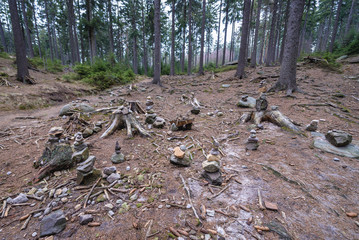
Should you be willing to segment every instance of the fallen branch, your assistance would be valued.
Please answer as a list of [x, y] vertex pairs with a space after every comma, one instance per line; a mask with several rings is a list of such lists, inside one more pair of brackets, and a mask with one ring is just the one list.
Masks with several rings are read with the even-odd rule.
[[101, 178], [101, 176], [95, 183], [92, 187], [85, 200], [84, 204], [84, 208], [86, 208], [88, 200], [89, 200], [89, 198], [97, 184], [100, 182]]
[[29, 214], [29, 215], [26, 220], [23, 224], [21, 228], [21, 230], [22, 230], [26, 229], [29, 222], [32, 216], [32, 214]]
[[193, 210], [194, 214], [198, 220], [199, 221], [202, 223], [199, 216], [198, 215], [195, 208], [194, 208], [190, 194], [190, 191], [186, 184], [184, 179], [180, 173], [179, 175], [182, 181], [184, 189], [186, 190], [192, 210]]
[[223, 188], [223, 189], [213, 196], [211, 197], [206, 198], [209, 200], [211, 200], [215, 198], [225, 191], [225, 190], [229, 188], [230, 184], [227, 185], [227, 186]]
[[258, 196], [259, 206], [261, 210], [264, 210], [265, 208], [263, 205], [262, 200], [261, 193], [259, 189], [258, 190]]
[[154, 220], [150, 220], [148, 229], [147, 230], [145, 237], [145, 240], [149, 237], [150, 234], [153, 221]]

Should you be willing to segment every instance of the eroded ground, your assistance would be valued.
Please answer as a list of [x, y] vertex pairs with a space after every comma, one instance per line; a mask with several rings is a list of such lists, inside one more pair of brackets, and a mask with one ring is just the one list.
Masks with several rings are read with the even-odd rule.
[[[149, 84], [149, 79], [136, 83], [137, 88], [117, 87], [101, 94], [85, 98], [97, 108], [116, 105], [118, 99], [137, 100], [144, 106], [147, 96], [151, 96], [155, 104], [153, 110], [167, 121], [188, 113], [192, 107], [180, 100], [183, 94], [190, 96], [192, 92], [203, 106], [200, 115], [193, 115], [195, 122], [191, 131], [175, 132], [176, 136], [189, 136], [183, 140], [168, 141], [168, 129], [150, 129], [156, 133], [150, 140], [137, 136], [127, 140], [125, 130], [118, 131], [106, 139], [98, 139], [103, 131], [88, 138], [92, 145], [89, 151], [98, 158], [94, 166], [98, 169], [113, 165], [109, 159], [114, 151], [115, 141], [119, 141], [128, 161], [115, 166], [126, 181], [118, 188], [129, 191], [110, 196], [115, 214], [112, 218], [107, 215], [108, 211], [105, 206], [109, 201], [97, 203], [76, 212], [74, 208], [77, 204], [83, 204], [84, 198], [89, 189], [75, 191], [76, 170], [65, 171], [58, 177], [52, 176], [47, 182], [49, 190], [66, 183], [71, 192], [66, 203], [59, 203], [68, 218], [67, 228], [54, 239], [144, 239], [150, 226], [149, 239], [168, 239], [170, 227], [187, 231], [199, 239], [205, 235], [200, 228], [216, 230], [219, 235], [211, 235], [215, 240], [220, 234], [227, 239], [359, 239], [359, 227], [355, 222], [359, 219], [347, 217], [346, 212], [359, 212], [358, 196], [359, 161], [323, 152], [312, 147], [313, 139], [308, 132], [307, 137], [292, 134], [270, 123], [264, 122], [264, 129], [256, 131], [260, 142], [258, 151], [245, 152], [245, 142], [249, 135], [250, 123], [239, 125], [238, 120], [244, 110], [235, 105], [243, 94], [259, 97], [260, 80], [255, 80], [260, 76], [267, 76], [265, 85], [269, 88], [277, 79], [279, 68], [260, 67], [255, 70], [248, 69], [248, 78], [241, 80], [233, 78], [234, 71], [218, 74], [213, 80], [210, 74], [200, 77], [179, 76], [162, 78], [165, 89]], [[359, 139], [359, 94], [358, 65], [344, 65], [344, 74], [339, 74], [308, 66], [299, 66], [297, 79], [299, 86], [306, 94], [296, 93], [294, 98], [285, 98], [282, 92], [266, 96], [270, 105], [277, 105], [282, 113], [301, 125], [303, 129], [312, 119], [320, 119], [318, 132], [325, 133], [331, 129], [340, 129], [352, 133], [354, 141]], [[37, 171], [32, 167], [33, 161], [40, 157], [47, 139], [47, 132], [51, 127], [64, 125], [68, 120], [57, 116], [61, 105], [39, 110], [0, 113], [0, 191], [2, 200], [35, 187], [45, 187], [46, 183], [29, 185]], [[25, 230], [20, 230], [23, 223], [18, 219], [33, 210], [45, 207], [52, 200], [47, 198], [42, 202], [31, 199], [35, 206], [15, 206], [11, 208], [6, 218], [0, 219], [0, 239], [33, 239], [32, 234], [37, 231], [39, 237], [40, 219], [32, 218]], [[224, 154], [221, 159], [225, 182], [221, 187], [210, 186], [201, 178], [203, 155], [201, 148], [207, 153], [211, 150], [211, 136], [221, 140], [221, 148]], [[172, 165], [168, 160], [173, 148], [179, 144], [193, 145], [194, 161], [190, 167], [183, 168]], [[207, 216], [200, 227], [191, 208], [186, 208], [189, 202], [179, 174], [183, 176], [191, 191], [191, 198], [197, 213], [201, 214], [202, 204], [208, 210], [215, 210], [214, 216]], [[102, 224], [98, 227], [81, 226], [78, 222], [78, 214], [90, 209], [96, 210], [95, 221]], [[261, 210], [258, 204], [258, 189], [264, 200], [277, 204], [279, 211]], [[115, 204], [122, 197], [130, 207], [128, 211], [121, 211], [121, 204]], [[255, 225], [268, 226], [272, 231], [259, 233], [254, 229]], [[108, 115], [97, 114], [88, 121], [108, 120]], [[206, 113], [222, 111], [224, 116], [210, 116]], [[129, 192], [137, 197], [134, 201], [130, 199]], [[241, 209], [240, 205], [247, 207], [250, 212]], [[35, 119], [15, 119], [30, 116]], [[240, 133], [233, 138], [227, 136], [235, 133]], [[220, 195], [213, 197], [226, 187]], [[139, 119], [144, 124], [144, 116]], [[337, 156], [340, 161], [332, 161]], [[254, 222], [248, 224], [250, 217]], [[123, 94], [130, 91], [130, 95]]]

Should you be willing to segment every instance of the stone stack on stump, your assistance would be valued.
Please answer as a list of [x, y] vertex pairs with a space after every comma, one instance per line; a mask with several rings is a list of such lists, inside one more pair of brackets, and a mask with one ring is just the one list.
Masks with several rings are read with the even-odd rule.
[[121, 163], [125, 161], [125, 157], [123, 153], [121, 151], [121, 147], [119, 145], [118, 141], [116, 142], [115, 151], [111, 158], [111, 162], [115, 164]]
[[173, 153], [170, 157], [170, 162], [175, 165], [186, 167], [190, 166], [192, 157], [191, 158], [191, 154], [187, 149], [185, 145], [181, 145], [180, 147], [175, 147], [173, 151]]
[[218, 141], [214, 141], [213, 143], [213, 147], [209, 154], [207, 155], [206, 160], [202, 163], [202, 167], [205, 171], [201, 174], [210, 184], [219, 186], [222, 184], [223, 180], [222, 175], [220, 169], [220, 163], [221, 157], [220, 159], [219, 145]]
[[84, 139], [82, 134], [83, 133], [79, 132], [75, 134], [75, 139], [72, 149], [74, 153], [72, 155], [72, 159], [74, 162], [75, 163], [79, 163], [85, 161], [89, 156], [89, 151], [88, 147], [86, 143], [84, 143]]
[[246, 144], [246, 150], [257, 150], [259, 145], [258, 144], [258, 138], [256, 136], [256, 132], [253, 128], [250, 132], [250, 136], [247, 141]]

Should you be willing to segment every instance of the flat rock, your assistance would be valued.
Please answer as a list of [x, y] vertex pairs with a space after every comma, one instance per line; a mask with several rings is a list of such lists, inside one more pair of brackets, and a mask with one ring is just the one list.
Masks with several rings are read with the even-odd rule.
[[212, 173], [211, 173], [204, 171], [203, 171], [202, 175], [210, 184], [218, 186], [222, 185], [223, 181], [222, 175], [220, 171]]
[[202, 168], [207, 172], [211, 173], [218, 172], [220, 169], [220, 163], [217, 161], [211, 161], [205, 160], [207, 161], [202, 162]]
[[106, 180], [110, 183], [114, 183], [113, 182], [121, 179], [121, 175], [117, 173], [112, 173], [112, 174], [108, 176]]
[[94, 163], [96, 159], [96, 157], [94, 156], [89, 156], [87, 160], [79, 164], [77, 168], [77, 171], [84, 173], [87, 173], [93, 170]]
[[325, 137], [331, 144], [337, 147], [343, 147], [351, 143], [352, 139], [352, 135], [349, 134], [343, 131], [337, 130], [329, 130], [325, 136]]
[[184, 154], [186, 155], [181, 159], [182, 158], [177, 158], [173, 153], [170, 157], [170, 162], [175, 165], [186, 167], [190, 166], [191, 162], [191, 160], [189, 156], [189, 155]]
[[115, 166], [110, 166], [112, 167], [105, 167], [103, 171], [104, 174], [107, 175], [111, 175], [112, 173], [116, 173], [116, 169], [117, 170]]
[[166, 122], [165, 121], [163, 118], [159, 117], [158, 116], [153, 124], [153, 127], [158, 128], [162, 128], [164, 127]]
[[90, 214], [83, 214], [85, 215], [81, 215], [79, 218], [79, 221], [80, 225], [86, 225], [91, 222], [93, 221], [93, 216]]
[[174, 149], [174, 153], [175, 157], [182, 159], [184, 158], [185, 154], [186, 153], [179, 148], [181, 147], [175, 147]]
[[208, 154], [207, 157], [207, 161], [211, 162], [212, 161], [218, 161], [219, 163], [220, 159], [220, 156], [218, 155]]
[[242, 96], [242, 98], [237, 104], [238, 107], [247, 108], [255, 108], [256, 104], [256, 99], [252, 97], [247, 97], [246, 102], [243, 98]]
[[66, 226], [66, 219], [64, 214], [62, 210], [58, 210], [46, 216], [41, 220], [40, 231], [40, 237], [43, 237], [56, 234], [64, 230]]
[[83, 132], [83, 137], [86, 138], [92, 135], [94, 131], [92, 130], [94, 129], [86, 128]]
[[125, 157], [123, 153], [116, 154], [118, 153], [114, 153], [111, 157], [111, 162], [115, 164], [117, 164], [125, 162], [126, 158], [125, 160]]
[[64, 105], [60, 111], [59, 116], [67, 115], [71, 115], [76, 112], [92, 112], [96, 110], [91, 106], [87, 104], [83, 103], [72, 103]]
[[87, 158], [88, 160], [89, 155], [89, 151], [88, 147], [86, 147], [80, 151], [76, 152], [75, 151], [72, 155], [72, 160], [77, 163], [79, 163], [85, 161]]
[[278, 207], [276, 203], [272, 203], [267, 201], [264, 201], [264, 204], [267, 209], [278, 211]]
[[[313, 136], [315, 137], [313, 146], [326, 152], [327, 152], [338, 155], [338, 156], [342, 156], [346, 157], [359, 159], [359, 141], [354, 141], [350, 144], [346, 146], [342, 147], [337, 147], [328, 142], [325, 138], [323, 134], [312, 132], [312, 137]], [[317, 134], [313, 134], [313, 133], [315, 133]]]
[[22, 193], [21, 192], [18, 196], [13, 199], [10, 196], [7, 200], [7, 203], [12, 204], [17, 204], [24, 203], [28, 201], [28, 199], [26, 195], [27, 194]]

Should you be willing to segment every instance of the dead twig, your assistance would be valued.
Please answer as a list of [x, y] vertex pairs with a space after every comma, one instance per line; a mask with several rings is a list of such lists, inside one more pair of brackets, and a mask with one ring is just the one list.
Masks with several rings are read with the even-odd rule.
[[186, 190], [189, 200], [191, 207], [194, 213], [194, 214], [198, 220], [199, 221], [202, 223], [199, 216], [198, 215], [195, 208], [194, 208], [191, 197], [189, 188], [187, 186], [184, 179], [181, 174], [179, 175], [182, 181], [184, 189]]
[[225, 190], [229, 188], [230, 185], [228, 184], [227, 186], [223, 188], [223, 189], [213, 196], [211, 197], [206, 198], [209, 200], [211, 200], [215, 198], [225, 191]]
[[95, 183], [92, 187], [85, 200], [84, 204], [84, 208], [86, 208], [88, 200], [89, 200], [89, 198], [97, 184], [100, 182], [101, 178], [101, 176]]
[[259, 206], [261, 210], [264, 210], [265, 208], [263, 205], [262, 200], [261, 193], [259, 189], [258, 190], [258, 196]]
[[29, 214], [29, 215], [26, 220], [23, 224], [21, 228], [21, 230], [22, 230], [26, 229], [29, 222], [32, 216], [32, 214]]
[[149, 222], [149, 226], [146, 233], [145, 238], [145, 240], [149, 237], [150, 234], [153, 221], [154, 220], [150, 220]]

